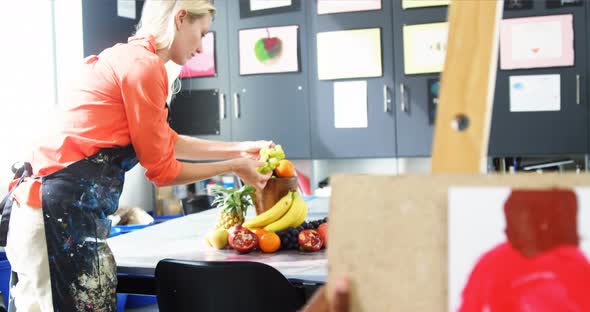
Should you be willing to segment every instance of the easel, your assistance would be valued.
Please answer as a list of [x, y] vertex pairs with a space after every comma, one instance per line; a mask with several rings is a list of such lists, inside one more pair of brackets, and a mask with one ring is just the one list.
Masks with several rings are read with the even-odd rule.
[[585, 175], [517, 175], [479, 175], [485, 171], [498, 50], [498, 31], [504, 1], [470, 1], [452, 0], [449, 10], [449, 38], [445, 69], [442, 75], [442, 86], [433, 145], [432, 176], [387, 176], [341, 175], [332, 178], [332, 194], [330, 208], [330, 244], [328, 249], [329, 267], [328, 287], [335, 276], [347, 276], [351, 279], [352, 311], [380, 312], [385, 311], [447, 311], [448, 256], [447, 252], [448, 242], [447, 191], [450, 185], [489, 186], [505, 186], [523, 188], [571, 187], [590, 184], [590, 178]]

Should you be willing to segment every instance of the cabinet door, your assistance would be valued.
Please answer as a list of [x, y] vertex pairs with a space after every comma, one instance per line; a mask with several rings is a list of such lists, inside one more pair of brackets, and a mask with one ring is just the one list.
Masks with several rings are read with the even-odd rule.
[[216, 90], [218, 96], [219, 114], [212, 114], [209, 116], [195, 116], [195, 118], [219, 118], [219, 133], [211, 135], [199, 135], [198, 137], [205, 139], [231, 141], [231, 132], [230, 97], [230, 83], [229, 74], [230, 70], [229, 57], [228, 22], [228, 4], [236, 2], [231, 0], [216, 0], [214, 4], [216, 8], [217, 12], [211, 25], [210, 31], [214, 33], [214, 43], [216, 75], [211, 77], [186, 78], [182, 79], [182, 90]]
[[84, 51], [85, 56], [98, 54], [103, 50], [112, 46], [117, 43], [126, 43], [128, 38], [135, 32], [135, 26], [139, 21], [144, 2], [140, 0], [135, 1], [136, 14], [134, 19], [118, 16], [117, 11], [117, 0], [103, 0], [99, 1], [91, 0], [82, 0], [83, 39]]
[[[307, 79], [307, 73], [309, 69], [307, 52], [308, 48], [306, 14], [310, 0], [302, 0], [299, 7], [296, 11], [240, 18], [240, 10], [239, 1], [230, 0], [229, 11], [229, 49], [230, 79], [231, 93], [228, 97], [232, 122], [232, 140], [255, 140], [268, 139], [282, 145], [289, 158], [310, 158], [309, 104], [309, 85]], [[299, 71], [267, 74], [240, 75], [240, 51], [238, 34], [240, 30], [285, 26], [298, 25], [298, 49]], [[242, 53], [254, 53], [254, 46], [248, 48]]]
[[[391, 0], [383, 0], [381, 10], [364, 11], [318, 15], [317, 1], [310, 1], [311, 7], [309, 14], [310, 34], [310, 63], [309, 80], [311, 84], [311, 129], [312, 155], [315, 158], [395, 157], [395, 122], [392, 104], [393, 90], [393, 62], [391, 58], [393, 51], [393, 43], [391, 15]], [[379, 28], [381, 39], [381, 63], [382, 76], [378, 77], [329, 80], [319, 80], [318, 71], [318, 63], [317, 34], [325, 32], [362, 29]], [[335, 96], [334, 92], [335, 84], [348, 81], [366, 81], [367, 95], [366, 120], [366, 127], [362, 126], [364, 115], [357, 121], [361, 121], [361, 127], [353, 128], [336, 121], [335, 112], [335, 104]], [[355, 59], [349, 59], [341, 66], [345, 67], [354, 65]]]
[[[558, 9], [549, 9], [545, 8], [545, 2], [535, 1], [533, 8], [528, 10], [512, 11], [505, 10], [504, 19], [519, 17], [564, 14], [573, 14], [574, 34], [574, 66], [566, 67], [524, 69], [512, 70], [501, 70], [499, 63], [497, 78], [490, 137], [489, 156], [534, 155], [588, 153], [588, 113], [586, 91], [588, 82], [587, 78], [586, 7], [566, 7]], [[527, 75], [550, 75], [560, 74], [561, 90], [560, 111], [511, 112], [510, 105], [510, 76]]]
[[404, 37], [403, 32], [404, 26], [446, 22], [447, 6], [402, 9], [401, 0], [393, 0], [394, 48], [393, 57], [395, 61], [395, 77], [396, 82], [395, 89], [395, 102], [397, 145], [397, 157], [423, 157], [431, 155], [431, 151], [434, 127], [435, 106], [428, 103], [434, 100], [428, 96], [431, 92], [429, 87], [430, 83], [439, 79], [440, 73], [406, 74], [405, 64], [404, 47]]

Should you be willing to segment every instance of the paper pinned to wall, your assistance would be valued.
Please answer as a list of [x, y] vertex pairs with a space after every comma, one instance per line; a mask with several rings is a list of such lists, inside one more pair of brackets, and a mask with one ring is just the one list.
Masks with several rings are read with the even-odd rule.
[[241, 29], [238, 34], [239, 42], [239, 61], [240, 75], [295, 72], [299, 72], [299, 54], [298, 39], [299, 25], [289, 25], [276, 27], [249, 29]]
[[360, 29], [340, 31], [323, 32], [317, 33], [317, 55], [318, 79], [322, 80], [354, 78], [369, 77], [378, 77], [382, 75], [381, 34], [380, 28], [373, 28], [369, 29]]
[[262, 10], [281, 7], [290, 6], [293, 2], [290, 0], [250, 0], [250, 10], [253, 11]]
[[538, 75], [510, 76], [509, 80], [510, 86], [510, 112], [516, 112], [552, 111], [559, 111], [561, 99], [561, 83], [559, 74], [551, 75]]
[[448, 33], [448, 22], [435, 23], [412, 25], [404, 25], [403, 30], [404, 60], [404, 71], [407, 75], [412, 74], [433, 73], [442, 72], [446, 56]]
[[574, 65], [574, 46], [573, 17], [571, 14], [560, 15], [507, 19], [501, 21], [501, 30], [500, 35], [501, 45], [500, 49], [501, 57], [501, 69], [536, 68], [545, 67], [568, 66]]
[[117, 15], [121, 17], [127, 18], [135, 20], [136, 18], [136, 1], [134, 0], [117, 0]]
[[402, 7], [403, 9], [416, 8], [424, 7], [441, 6], [445, 6], [450, 4], [450, 0], [401, 0], [402, 2]]
[[341, 0], [337, 1], [331, 0], [317, 0], [317, 11], [318, 15], [338, 13], [351, 12], [361, 11], [380, 10], [382, 6], [381, 0]]
[[367, 81], [363, 80], [364, 81], [338, 81], [333, 83], [334, 93], [334, 124], [335, 128], [368, 128], [367, 103]]

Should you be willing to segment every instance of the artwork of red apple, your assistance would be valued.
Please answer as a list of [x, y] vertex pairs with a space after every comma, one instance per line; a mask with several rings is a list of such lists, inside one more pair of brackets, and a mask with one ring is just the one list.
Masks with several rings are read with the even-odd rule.
[[276, 63], [280, 58], [282, 54], [283, 50], [283, 44], [281, 39], [277, 37], [271, 37], [267, 28], [267, 37], [259, 39], [255, 44], [254, 50], [256, 58], [260, 62], [264, 64], [269, 65]]

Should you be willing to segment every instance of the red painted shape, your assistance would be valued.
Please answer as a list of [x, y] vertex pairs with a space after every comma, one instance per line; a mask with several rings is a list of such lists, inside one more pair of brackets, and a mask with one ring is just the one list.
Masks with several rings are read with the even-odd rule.
[[577, 204], [575, 192], [555, 189], [546, 191], [515, 190], [511, 194], [505, 204], [504, 208], [507, 220], [507, 235], [510, 240], [490, 250], [482, 256], [471, 273], [462, 295], [463, 301], [459, 311], [464, 312], [502, 311], [507, 312], [533, 311], [538, 312], [557, 312], [562, 311], [575, 312], [590, 311], [590, 297], [587, 293], [590, 286], [590, 263], [582, 251], [578, 248], [577, 221]]

